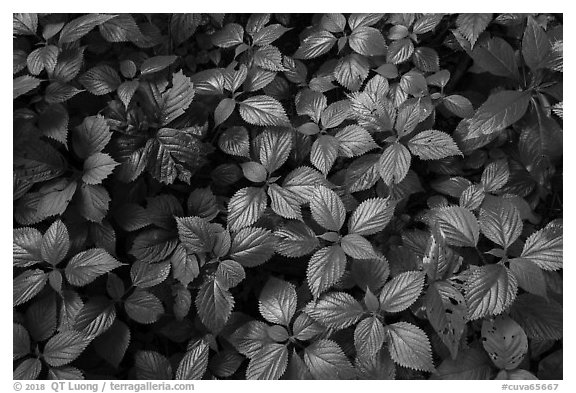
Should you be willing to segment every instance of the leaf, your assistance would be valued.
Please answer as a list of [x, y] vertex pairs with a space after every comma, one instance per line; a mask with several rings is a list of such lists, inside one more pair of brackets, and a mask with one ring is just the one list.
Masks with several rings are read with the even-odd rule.
[[270, 174], [274, 172], [282, 166], [287, 160], [292, 149], [292, 133], [287, 130], [274, 130], [266, 129], [259, 137], [260, 146], [259, 153], [260, 161]]
[[388, 47], [386, 58], [387, 63], [394, 64], [400, 64], [405, 62], [411, 58], [414, 52], [414, 44], [410, 38], [404, 38], [396, 41], [392, 41]]
[[216, 107], [214, 112], [214, 116], [215, 126], [219, 125], [226, 121], [234, 111], [237, 102], [233, 99], [228, 98], [224, 98]]
[[101, 223], [107, 213], [110, 200], [110, 197], [106, 189], [101, 185], [96, 185], [82, 184], [79, 191], [79, 206], [80, 214], [89, 221]]
[[94, 349], [100, 356], [113, 366], [117, 368], [124, 357], [130, 342], [131, 337], [130, 330], [124, 323], [117, 319], [108, 330], [94, 340]]
[[66, 277], [69, 283], [75, 286], [84, 286], [90, 283], [103, 274], [111, 271], [116, 268], [121, 266], [122, 264], [104, 250], [98, 248], [94, 248], [79, 253], [72, 258], [68, 263], [65, 269]]
[[468, 14], [466, 13], [462, 13], [458, 15], [456, 23], [458, 30], [470, 43], [473, 48], [477, 40], [480, 35], [486, 28], [491, 21], [493, 17], [491, 13], [472, 13]]
[[361, 235], [371, 235], [383, 230], [390, 221], [394, 212], [395, 204], [384, 198], [372, 198], [366, 200], [359, 205], [352, 214], [349, 221], [348, 226], [349, 233], [353, 233]]
[[527, 17], [527, 25], [522, 40], [522, 55], [526, 63], [531, 70], [535, 72], [544, 66], [551, 51], [552, 47], [547, 35], [532, 16]]
[[260, 183], [265, 181], [268, 175], [266, 168], [261, 164], [257, 162], [250, 161], [250, 162], [241, 163], [240, 165], [242, 169], [245, 178], [255, 183]]
[[459, 352], [457, 359], [446, 359], [440, 364], [436, 370], [436, 374], [432, 374], [432, 379], [451, 380], [484, 380], [492, 378], [493, 367], [488, 358], [485, 352], [477, 348], [469, 348]]
[[124, 305], [126, 312], [130, 318], [139, 323], [144, 324], [150, 324], [156, 322], [161, 317], [164, 312], [164, 309], [160, 300], [154, 295], [144, 290], [137, 289], [125, 301]]
[[172, 75], [172, 87], [165, 91], [162, 95], [161, 102], [159, 106], [159, 117], [160, 121], [163, 126], [168, 124], [183, 114], [190, 105], [193, 99], [195, 92], [191, 80], [180, 71]]
[[55, 85], [68, 86], [64, 83], [70, 82], [77, 76], [81, 69], [83, 64], [84, 53], [85, 47], [78, 47], [80, 48], [61, 50], [61, 51], [58, 57], [56, 65], [53, 71], [48, 73], [51, 79], [56, 81], [50, 85]]
[[354, 376], [354, 371], [348, 359], [338, 344], [331, 340], [322, 339], [313, 343], [304, 350], [304, 361], [314, 378], [319, 380], [350, 379]]
[[267, 200], [265, 191], [263, 189], [254, 187], [246, 187], [236, 192], [229, 201], [228, 208], [228, 225], [232, 231], [237, 231], [256, 222], [263, 213], [267, 206]]
[[350, 125], [337, 132], [335, 136], [338, 142], [338, 151], [339, 155], [350, 158], [360, 156], [377, 147], [378, 146], [374, 141], [371, 135], [362, 127], [354, 125]]
[[37, 206], [36, 214], [43, 218], [61, 214], [66, 210], [77, 188], [77, 183], [74, 181], [68, 183], [66, 179], [62, 179], [49, 187], [46, 191], [47, 191], [40, 199]]
[[324, 186], [319, 186], [316, 188], [317, 192], [310, 201], [310, 210], [315, 221], [327, 230], [332, 231], [339, 231], [345, 220], [346, 212], [341, 199], [335, 192]]
[[112, 173], [114, 169], [118, 164], [108, 154], [100, 153], [94, 153], [84, 161], [84, 172], [82, 177], [82, 181], [87, 184], [99, 184]]
[[170, 272], [170, 260], [165, 261], [152, 264], [140, 261], [137, 261], [132, 264], [130, 271], [130, 276], [132, 281], [132, 285], [139, 288], [146, 288], [155, 286], [163, 282], [168, 276]]
[[421, 71], [428, 72], [434, 72], [439, 70], [439, 56], [436, 50], [426, 47], [420, 47], [416, 48], [413, 54], [412, 59], [414, 63]]
[[348, 168], [345, 175], [345, 184], [349, 193], [365, 190], [373, 187], [380, 178], [380, 175], [378, 169], [378, 163], [380, 156], [379, 154], [368, 154], [358, 158], [351, 163]]
[[335, 33], [343, 32], [346, 25], [346, 19], [343, 14], [337, 13], [327, 13], [322, 16], [322, 18], [320, 22], [320, 26], [324, 29], [329, 31]]
[[40, 263], [44, 260], [41, 253], [42, 235], [37, 229], [26, 227], [24, 228], [13, 229], [13, 265], [23, 267], [31, 266], [35, 264]]
[[188, 214], [192, 216], [198, 216], [209, 221], [216, 217], [219, 212], [216, 199], [210, 188], [195, 188], [190, 194], [187, 201]]
[[153, 379], [172, 379], [173, 377], [171, 364], [166, 357], [154, 351], [147, 351], [139, 350], [135, 355], [135, 372], [138, 379], [148, 380]]
[[409, 307], [417, 300], [421, 293], [424, 285], [425, 273], [418, 271], [408, 271], [398, 275], [384, 285], [379, 297], [380, 305], [380, 309], [387, 312], [394, 313], [399, 312]]
[[161, 71], [165, 69], [175, 62], [179, 57], [172, 55], [167, 56], [157, 56], [151, 57], [143, 61], [140, 67], [140, 71], [141, 75], [146, 75]]
[[283, 344], [268, 344], [261, 348], [255, 356], [251, 358], [246, 373], [246, 379], [251, 380], [278, 380], [285, 372], [288, 362], [288, 348]]
[[264, 322], [252, 320], [244, 324], [233, 332], [230, 337], [230, 341], [236, 349], [239, 352], [249, 358], [254, 358], [263, 347], [273, 343], [267, 332], [269, 326]]
[[241, 282], [246, 278], [246, 274], [245, 270], [242, 265], [235, 261], [230, 259], [219, 262], [216, 272], [216, 278], [221, 282], [226, 284], [230, 288], [237, 286]]
[[131, 14], [120, 14], [114, 18], [100, 25], [99, 28], [100, 33], [105, 40], [109, 42], [125, 42], [130, 41], [137, 44], [142, 41], [143, 35]]
[[299, 91], [295, 98], [296, 110], [299, 116], [307, 115], [312, 119], [314, 123], [319, 123], [322, 115], [327, 106], [327, 99], [325, 95], [319, 92], [306, 88]]
[[505, 91], [507, 90], [492, 94], [476, 112], [469, 122], [464, 140], [467, 140], [493, 134], [500, 131], [516, 122], [522, 118], [527, 110], [530, 99], [530, 94], [525, 91]]
[[346, 100], [341, 100], [332, 103], [325, 108], [322, 112], [321, 117], [321, 122], [324, 128], [334, 128], [338, 126], [349, 117], [350, 113], [350, 103]]
[[282, 55], [279, 49], [272, 45], [266, 45], [259, 48], [254, 52], [253, 57], [253, 61], [255, 65], [264, 69], [272, 71], [283, 71], [284, 69], [282, 62]]
[[174, 278], [179, 281], [182, 285], [186, 286], [196, 278], [199, 274], [198, 260], [194, 254], [187, 251], [181, 243], [175, 249], [170, 259], [172, 268], [172, 273]]
[[201, 286], [195, 301], [195, 304], [202, 322], [212, 333], [217, 333], [223, 328], [231, 313], [234, 306], [234, 298], [225, 286], [217, 279], [209, 279]]
[[518, 210], [513, 203], [505, 198], [499, 198], [497, 199], [491, 199], [492, 203], [484, 203], [480, 211], [479, 220], [479, 224], [481, 232], [492, 241], [504, 248], [506, 250], [516, 241], [522, 232], [523, 224]]
[[221, 150], [228, 154], [239, 156], [250, 157], [250, 142], [248, 132], [245, 127], [234, 126], [236, 127], [231, 127], [225, 130], [220, 136], [218, 144]]
[[442, 159], [448, 157], [462, 154], [458, 147], [450, 135], [444, 132], [433, 130], [427, 130], [419, 133], [412, 138], [408, 143], [408, 147], [413, 154], [418, 156], [424, 160], [429, 160]]
[[286, 126], [289, 122], [288, 118], [285, 111], [280, 102], [274, 98], [264, 95], [258, 95], [246, 99], [239, 103], [239, 111], [243, 120], [250, 124], [264, 126]]
[[356, 323], [362, 316], [364, 311], [360, 303], [350, 295], [344, 292], [331, 292], [322, 296], [317, 300], [310, 303], [306, 306], [305, 311], [308, 315], [318, 322], [327, 327], [337, 329], [343, 329]]
[[206, 371], [208, 365], [209, 353], [209, 346], [203, 341], [199, 341], [193, 348], [188, 350], [180, 362], [176, 371], [175, 379], [180, 380], [200, 380]]
[[471, 102], [465, 97], [460, 95], [449, 95], [442, 100], [442, 102], [447, 109], [452, 113], [457, 116], [463, 118], [468, 118], [474, 115], [474, 109]]
[[332, 245], [318, 250], [311, 258], [309, 262], [306, 275], [309, 287], [313, 296], [317, 298], [320, 294], [333, 285], [341, 278], [344, 273], [346, 265], [346, 256], [341, 247], [337, 245]]
[[274, 253], [275, 244], [276, 240], [269, 230], [261, 228], [250, 227], [244, 228], [237, 232], [233, 238], [229, 253], [229, 257], [246, 267], [254, 267], [264, 263], [270, 259]]
[[82, 353], [89, 344], [91, 340], [82, 334], [74, 331], [65, 331], [56, 334], [47, 342], [43, 352], [43, 359], [51, 366], [57, 367], [65, 365], [73, 361]]
[[363, 319], [356, 327], [354, 333], [354, 344], [359, 357], [366, 358], [373, 358], [381, 348], [385, 339], [385, 328], [377, 317], [373, 316]]
[[67, 140], [69, 117], [67, 110], [63, 105], [59, 104], [48, 105], [39, 115], [38, 125], [43, 134], [47, 137], [55, 140], [67, 146]]
[[13, 323], [13, 360], [15, 361], [23, 357], [24, 357], [30, 353], [30, 337], [27, 330], [22, 325], [17, 323]]
[[370, 57], [371, 56], [378, 56], [386, 54], [386, 44], [384, 38], [379, 30], [373, 27], [361, 26], [354, 29], [349, 37], [348, 43], [352, 49], [359, 54]]
[[274, 278], [270, 278], [260, 294], [259, 301], [259, 306], [260, 314], [270, 323], [287, 326], [289, 325], [296, 310], [297, 296], [296, 291], [293, 285], [285, 281]]
[[416, 370], [427, 371], [432, 371], [434, 368], [432, 360], [432, 354], [429, 340], [424, 331], [416, 326], [406, 322], [399, 322], [385, 326], [388, 338], [390, 355], [396, 364]]
[[440, 228], [446, 239], [447, 244], [462, 247], [475, 247], [478, 243], [480, 228], [477, 220], [473, 213], [466, 209], [456, 206], [450, 206], [441, 208], [434, 210], [433, 219], [438, 222]]
[[117, 16], [113, 15], [95, 14], [87, 14], [74, 19], [66, 24], [62, 29], [60, 33], [59, 42], [60, 45], [77, 41], [90, 32], [93, 28], [102, 24]]
[[518, 258], [509, 259], [509, 268], [518, 282], [519, 287], [528, 292], [543, 297], [547, 298], [547, 285], [544, 273], [540, 267], [528, 259]]
[[31, 74], [36, 75], [40, 74], [45, 68], [51, 74], [54, 70], [56, 65], [59, 52], [59, 47], [52, 45], [48, 45], [36, 49], [29, 54], [26, 60], [28, 68]]
[[38, 27], [38, 14], [34, 13], [13, 13], [13, 35], [35, 35]]
[[278, 240], [276, 244], [275, 251], [281, 255], [292, 258], [300, 257], [308, 254], [315, 250], [319, 246], [319, 242], [315, 234], [305, 223], [290, 221], [283, 227], [275, 231], [274, 235]]
[[267, 190], [267, 192], [270, 198], [272, 210], [277, 214], [285, 218], [302, 220], [302, 215], [300, 207], [299, 198], [292, 192], [275, 184], [270, 184]]
[[371, 243], [361, 235], [355, 233], [351, 233], [341, 238], [341, 246], [343, 251], [348, 255], [353, 258], [358, 259], [369, 259], [377, 257]]
[[348, 23], [351, 29], [354, 30], [361, 27], [366, 26], [371, 26], [375, 24], [383, 18], [384, 14], [378, 13], [352, 13], [348, 18]]
[[316, 193], [316, 187], [322, 185], [328, 185], [328, 183], [323, 175], [316, 170], [307, 166], [302, 166], [295, 169], [285, 176], [282, 187], [287, 190], [292, 192], [299, 200], [300, 204], [308, 203], [310, 199], [312, 199]]
[[453, 360], [457, 358], [460, 340], [466, 326], [467, 308], [463, 295], [448, 281], [438, 281], [430, 285], [426, 293], [424, 301], [427, 316], [430, 323], [450, 352]]
[[22, 273], [13, 279], [13, 307], [15, 307], [26, 302], [36, 296], [44, 287], [47, 281], [48, 275], [38, 268], [33, 270], [27, 270]]
[[316, 139], [312, 145], [310, 156], [310, 160], [312, 164], [326, 176], [332, 167], [338, 155], [339, 142], [334, 136], [328, 135], [322, 135], [317, 139]]
[[[263, 89], [267, 86], [270, 85], [276, 76], [277, 72], [266, 70], [258, 67], [254, 66], [249, 69], [243, 87], [244, 92], [254, 92], [258, 90]], [[275, 121], [279, 121], [278, 119], [274, 119]], [[242, 115], [242, 112], [239, 113]]]
[[537, 265], [542, 269], [547, 270], [557, 270], [563, 268], [563, 225], [552, 222], [545, 227], [534, 233], [526, 240], [522, 253], [520, 257], [531, 261]]
[[83, 74], [78, 80], [89, 92], [95, 95], [103, 95], [115, 91], [121, 83], [121, 80], [116, 70], [109, 66], [105, 65], [101, 65], [92, 68]]
[[176, 217], [176, 222], [178, 230], [178, 235], [180, 240], [188, 252], [196, 253], [209, 252], [213, 249], [215, 241], [215, 233], [208, 221], [199, 217]]
[[154, 263], [167, 259], [177, 246], [178, 240], [172, 232], [161, 229], [154, 228], [143, 231], [137, 235], [129, 252], [132, 255], [137, 259], [149, 263]]
[[41, 251], [42, 259], [54, 266], [61, 262], [66, 256], [70, 247], [70, 240], [67, 228], [59, 218], [50, 226], [43, 236], [40, 249]]
[[517, 280], [507, 268], [501, 265], [486, 265], [478, 268], [472, 271], [465, 284], [465, 296], [468, 307], [468, 320], [475, 320], [490, 315], [498, 315], [508, 308], [512, 303], [516, 297], [517, 287]]
[[148, 158], [147, 164], [147, 168], [151, 175], [160, 182], [167, 184], [172, 184], [177, 178], [189, 183], [192, 175], [204, 162], [205, 154], [202, 144], [198, 138], [191, 133], [183, 130], [168, 128], [161, 128], [157, 133], [155, 138], [148, 140], [145, 153]]
[[62, 103], [70, 99], [82, 91], [71, 85], [64, 83], [56, 81], [49, 84], [45, 91], [45, 101], [50, 104]]
[[529, 338], [540, 340], [557, 340], [563, 338], [563, 310], [562, 306], [554, 301], [547, 300], [542, 297], [530, 294], [520, 294], [510, 309], [512, 318], [521, 326]]
[[504, 187], [507, 183], [510, 176], [510, 172], [506, 159], [501, 160], [493, 161], [486, 166], [482, 174], [481, 181], [483, 186], [486, 191], [491, 192], [495, 192], [499, 190]]
[[380, 175], [384, 182], [388, 185], [401, 182], [405, 177], [410, 167], [411, 159], [410, 153], [406, 147], [399, 143], [393, 143], [386, 148], [382, 154], [378, 163], [379, 171]]
[[75, 152], [80, 158], [85, 159], [94, 154], [101, 152], [111, 139], [112, 134], [108, 125], [104, 117], [100, 115], [85, 117], [82, 124], [77, 127], [76, 131], [73, 135], [73, 148]]
[[223, 48], [229, 48], [243, 43], [244, 30], [242, 26], [238, 24], [234, 23], [229, 23], [214, 34], [212, 36], [212, 43], [216, 46]]
[[369, 68], [369, 64], [366, 58], [363, 56], [353, 53], [340, 59], [337, 64], [334, 71], [334, 76], [339, 83], [351, 91], [357, 91], [361, 86], [368, 75]]
[[174, 13], [171, 17], [170, 24], [170, 28], [171, 36], [174, 42], [177, 46], [186, 41], [192, 36], [200, 24], [201, 22], [201, 14], [187, 13]]
[[74, 327], [75, 330], [91, 338], [98, 336], [108, 330], [115, 321], [116, 315], [114, 304], [106, 300], [96, 298], [88, 301], [80, 310], [76, 316]]
[[481, 333], [482, 335], [482, 345], [495, 365], [500, 369], [512, 370], [518, 367], [528, 350], [528, 340], [526, 335], [522, 328], [513, 320], [509, 317], [505, 316], [499, 316], [493, 319], [483, 321]]
[[13, 79], [13, 99], [15, 99], [22, 95], [27, 93], [33, 90], [41, 84], [41, 80], [36, 78], [29, 75], [24, 75]]
[[273, 24], [264, 27], [258, 31], [253, 34], [252, 38], [255, 45], [261, 46], [268, 45], [275, 41], [291, 29], [285, 27], [280, 24]]
[[42, 369], [42, 365], [41, 361], [37, 358], [28, 358], [19, 364], [16, 368], [13, 373], [13, 380], [32, 380], [37, 379]]
[[333, 34], [324, 30], [320, 30], [312, 34], [307, 37], [301, 42], [300, 46], [293, 57], [296, 59], [310, 59], [318, 57], [330, 51], [338, 39]]
[[471, 57], [474, 59], [475, 64], [479, 66], [482, 70], [489, 72], [494, 75], [506, 77], [510, 78], [516, 82], [519, 78], [518, 65], [516, 61], [514, 50], [511, 45], [507, 43], [504, 39], [497, 37], [493, 37], [483, 45], [477, 46], [474, 49], [471, 53]]

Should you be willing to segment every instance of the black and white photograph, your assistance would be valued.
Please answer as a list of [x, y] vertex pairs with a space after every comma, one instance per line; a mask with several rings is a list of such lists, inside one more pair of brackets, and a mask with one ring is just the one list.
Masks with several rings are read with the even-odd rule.
[[[221, 385], [172, 380], [460, 380], [475, 391], [478, 380], [499, 380], [483, 391], [563, 391], [563, 13], [228, 13], [224, 4], [221, 13], [12, 13], [13, 89], [12, 105], [13, 323], [12, 391], [205, 391]], [[387, 4], [366, 3], [366, 8], [386, 11]], [[239, 382], [232, 388], [242, 391], [254, 385]], [[268, 392], [283, 382], [255, 387]], [[380, 390], [402, 385], [367, 385]], [[333, 3], [328, 9], [352, 7]]]

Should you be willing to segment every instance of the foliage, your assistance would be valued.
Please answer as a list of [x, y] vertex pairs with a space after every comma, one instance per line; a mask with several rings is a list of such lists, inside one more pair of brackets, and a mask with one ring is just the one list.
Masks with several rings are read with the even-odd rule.
[[562, 188], [563, 46], [561, 14], [71, 14], [14, 14], [13, 309], [14, 379], [137, 379], [562, 379]]

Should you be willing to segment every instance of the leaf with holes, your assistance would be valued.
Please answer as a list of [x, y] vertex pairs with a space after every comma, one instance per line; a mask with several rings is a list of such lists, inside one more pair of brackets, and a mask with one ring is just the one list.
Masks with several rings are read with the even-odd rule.
[[508, 316], [499, 316], [493, 319], [483, 321], [481, 333], [482, 335], [482, 345], [495, 365], [500, 369], [511, 370], [516, 369], [527, 353], [528, 349], [528, 339], [521, 326]]
[[443, 343], [447, 346], [450, 351], [452, 358], [456, 359], [458, 352], [460, 340], [466, 325], [467, 309], [464, 297], [449, 281], [438, 281], [429, 286], [424, 301], [427, 316], [430, 323], [439, 336]]

